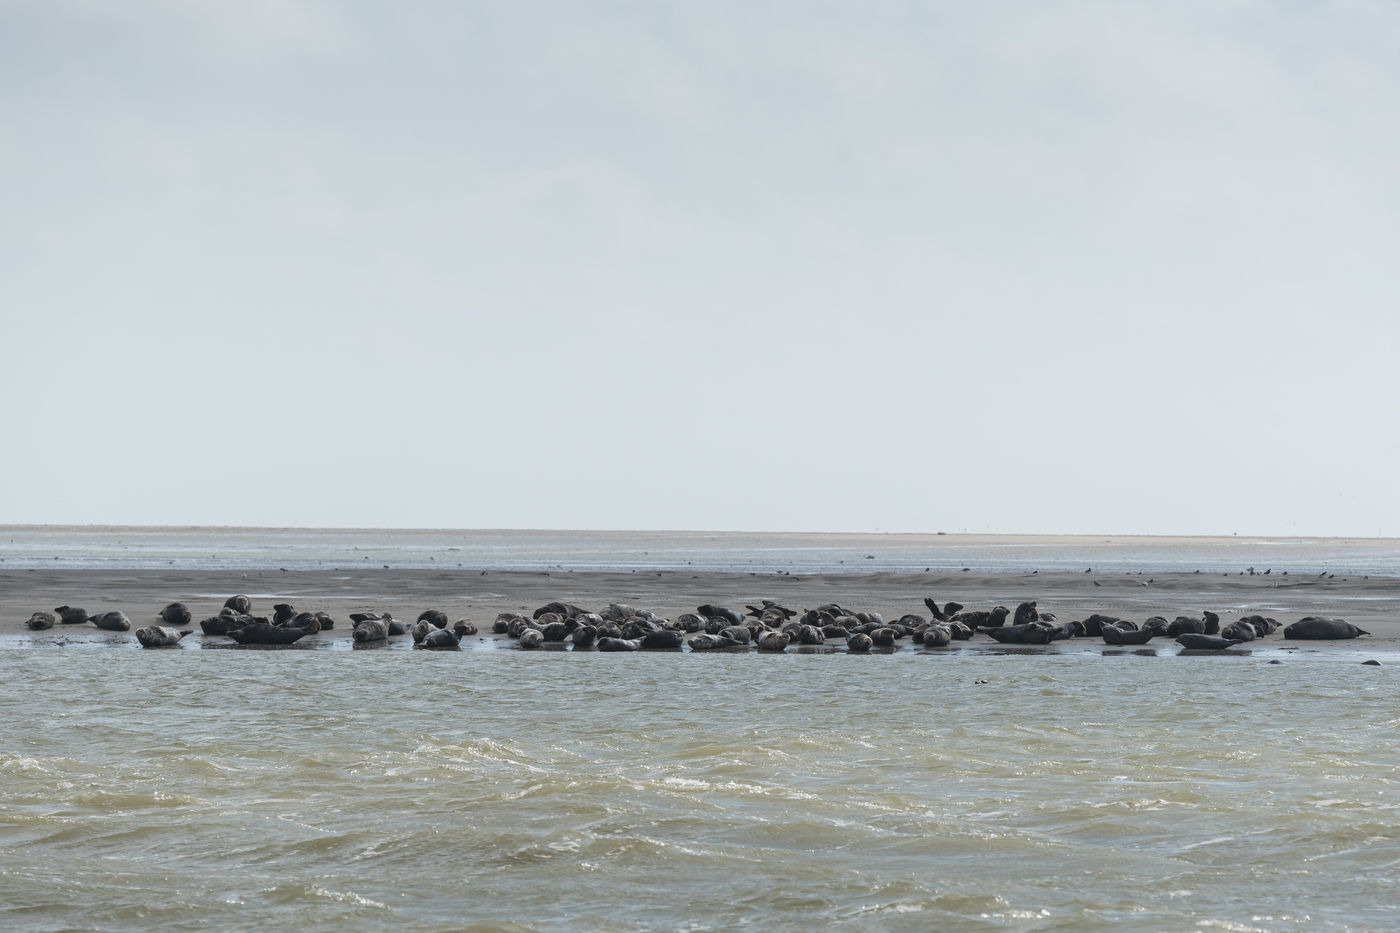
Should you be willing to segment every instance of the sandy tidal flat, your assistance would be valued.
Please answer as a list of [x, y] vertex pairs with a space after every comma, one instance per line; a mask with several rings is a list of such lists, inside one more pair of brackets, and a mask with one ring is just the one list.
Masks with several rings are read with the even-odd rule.
[[[1012, 607], [1027, 599], [1064, 621], [1099, 612], [1141, 621], [1150, 616], [1198, 615], [1205, 609], [1219, 613], [1222, 620], [1257, 613], [1289, 623], [1309, 614], [1344, 618], [1372, 634], [1349, 642], [1285, 642], [1280, 632], [1253, 646], [1400, 650], [1400, 580], [1388, 577], [1283, 574], [1257, 575], [1194, 573], [1141, 574], [1055, 573], [988, 574], [966, 573], [773, 574], [666, 571], [572, 572], [451, 570], [261, 571], [57, 569], [0, 572], [0, 635], [12, 644], [136, 643], [133, 634], [101, 632], [90, 626], [57, 626], [45, 632], [30, 632], [24, 625], [32, 612], [62, 605], [80, 606], [92, 612], [120, 609], [136, 627], [155, 623], [159, 609], [176, 600], [191, 607], [197, 633], [186, 640], [185, 648], [200, 644], [197, 620], [217, 613], [226, 597], [239, 593], [251, 597], [255, 614], [270, 614], [273, 603], [290, 602], [300, 610], [327, 611], [338, 621], [335, 629], [314, 638], [324, 648], [350, 639], [349, 612], [378, 609], [411, 622], [424, 609], [442, 609], [452, 619], [466, 618], [477, 624], [485, 637], [465, 640], [463, 647], [509, 646], [505, 639], [490, 639], [490, 624], [500, 612], [531, 610], [555, 599], [596, 610], [618, 601], [670, 618], [708, 602], [737, 608], [769, 598], [799, 611], [832, 601], [854, 611], [877, 611], [891, 621], [906, 613], [928, 614], [922, 602], [927, 595], [942, 604], [953, 599], [969, 608]], [[1038, 649], [1055, 651], [1103, 648], [1098, 638], [1083, 638]], [[959, 647], [1001, 647], [983, 634]]]

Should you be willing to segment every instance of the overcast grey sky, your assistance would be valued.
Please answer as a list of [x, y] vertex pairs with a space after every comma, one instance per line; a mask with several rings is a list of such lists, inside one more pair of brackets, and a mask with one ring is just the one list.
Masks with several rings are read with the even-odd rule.
[[1400, 333], [1400, 5], [1386, 0], [1140, 2], [555, 2], [431, 3], [0, 0], [0, 352], [5, 388], [0, 522], [1094, 533], [1400, 534], [1397, 337]]

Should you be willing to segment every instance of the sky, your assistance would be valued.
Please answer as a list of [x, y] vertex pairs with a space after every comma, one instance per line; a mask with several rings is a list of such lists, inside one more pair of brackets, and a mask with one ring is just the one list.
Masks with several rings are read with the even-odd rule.
[[1400, 535], [1397, 347], [1400, 343], [1400, 6], [1390, 0], [910, 2], [333, 2], [329, 0], [0, 0], [0, 523], [1351, 536]]

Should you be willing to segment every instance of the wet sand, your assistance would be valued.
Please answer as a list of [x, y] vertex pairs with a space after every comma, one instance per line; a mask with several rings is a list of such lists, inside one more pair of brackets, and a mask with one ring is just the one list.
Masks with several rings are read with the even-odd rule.
[[[134, 627], [155, 623], [158, 610], [176, 600], [189, 606], [197, 623], [182, 648], [232, 644], [230, 639], [200, 636], [197, 620], [217, 613], [226, 597], [240, 592], [251, 597], [255, 614], [270, 614], [273, 603], [290, 602], [300, 610], [327, 611], [338, 621], [334, 630], [304, 639], [305, 647], [347, 647], [351, 641], [350, 611], [381, 610], [411, 622], [424, 609], [442, 609], [452, 619], [469, 618], [484, 634], [464, 641], [463, 648], [511, 647], [511, 641], [489, 635], [492, 620], [503, 611], [528, 611], [556, 599], [596, 610], [618, 601], [670, 618], [708, 602], [737, 608], [767, 598], [799, 610], [834, 601], [854, 611], [878, 611], [889, 621], [909, 612], [927, 616], [923, 597], [979, 609], [1036, 599], [1039, 609], [1065, 621], [1100, 612], [1140, 621], [1150, 616], [1199, 615], [1203, 609], [1217, 611], [1223, 621], [1257, 612], [1287, 624], [1309, 614], [1345, 618], [1372, 635], [1345, 642], [1286, 642], [1279, 633], [1245, 647], [1370, 651], [1400, 651], [1400, 578], [1311, 575], [1029, 573], [1015, 574], [929, 573], [812, 574], [649, 572], [571, 572], [454, 570], [260, 571], [55, 569], [0, 572], [0, 645], [136, 645], [133, 633], [102, 632], [87, 624], [31, 633], [24, 624], [32, 612], [62, 605], [80, 606], [92, 612], [116, 609], [126, 612]], [[1032, 652], [1103, 649], [1100, 638], [1082, 638], [1046, 646], [1015, 646]], [[1004, 649], [983, 634], [957, 647]], [[1149, 647], [1175, 645], [1163, 638]]]

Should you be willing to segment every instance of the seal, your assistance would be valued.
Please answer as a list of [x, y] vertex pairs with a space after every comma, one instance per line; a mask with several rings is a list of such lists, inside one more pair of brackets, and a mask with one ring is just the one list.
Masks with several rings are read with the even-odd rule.
[[640, 648], [646, 650], [680, 650], [683, 643], [684, 633], [679, 631], [661, 630], [646, 633], [641, 639]]
[[585, 623], [580, 625], [571, 633], [570, 638], [575, 649], [586, 648], [592, 648], [597, 638], [597, 628], [592, 624]]
[[847, 636], [847, 647], [849, 652], [858, 653], [866, 653], [870, 651], [873, 645], [872, 640], [869, 635], [857, 632]]
[[601, 652], [631, 652], [639, 650], [640, 641], [608, 636], [597, 639], [597, 650]]
[[1284, 638], [1294, 640], [1334, 640], [1349, 639], [1370, 633], [1342, 619], [1310, 616], [1301, 619], [1283, 628]]
[[445, 612], [435, 609], [424, 610], [418, 617], [416, 621], [426, 621], [440, 629], [445, 629], [448, 624], [448, 618]]
[[1224, 626], [1220, 633], [1220, 637], [1235, 640], [1239, 642], [1246, 642], [1255, 640], [1259, 635], [1253, 625], [1243, 620], [1235, 620]]
[[1059, 627], [1038, 622], [1030, 622], [986, 629], [986, 633], [995, 640], [1002, 643], [1019, 644], [1050, 644]]
[[298, 614], [293, 606], [287, 603], [274, 604], [274, 615], [272, 620], [272, 624], [277, 625], [285, 625]]
[[179, 630], [170, 627], [154, 625], [137, 629], [135, 633], [137, 639], [143, 648], [155, 648], [178, 647], [180, 640], [192, 630]]
[[998, 606], [989, 611], [975, 610], [966, 610], [955, 615], [951, 621], [960, 622], [973, 629], [1001, 627], [1005, 624], [1007, 618], [1011, 611], [1003, 606]]
[[317, 614], [309, 612], [301, 612], [296, 614], [293, 618], [285, 623], [286, 626], [291, 627], [301, 628], [308, 634], [315, 634], [321, 631], [322, 627], [320, 619]]
[[231, 630], [226, 634], [240, 645], [290, 645], [308, 634], [304, 629], [288, 626], [279, 626], [263, 622], [259, 622]]
[[109, 611], [90, 617], [90, 620], [97, 628], [110, 631], [126, 632], [132, 628], [126, 616], [121, 611]]
[[927, 648], [936, 648], [948, 646], [952, 639], [952, 631], [948, 625], [935, 622], [925, 627], [922, 631], [922, 643]]
[[1106, 625], [1110, 625], [1124, 620], [1117, 617], [1098, 613], [1094, 613], [1082, 620], [1085, 635], [1093, 637], [1100, 636], [1102, 627]]
[[236, 595], [228, 598], [224, 603], [224, 607], [232, 610], [240, 614], [249, 614], [251, 611], [251, 604], [249, 598], [245, 595]]
[[1206, 623], [1203, 619], [1199, 619], [1183, 616], [1177, 616], [1167, 627], [1166, 636], [1174, 638], [1183, 634], [1206, 634]]
[[766, 631], [759, 634], [757, 641], [757, 650], [767, 652], [781, 652], [785, 650], [790, 641], [789, 637], [786, 632], [778, 631]]
[[1270, 617], [1265, 617], [1256, 614], [1242, 617], [1239, 621], [1249, 623], [1255, 630], [1258, 636], [1263, 637], [1274, 633], [1280, 628], [1280, 624], [1274, 619]]
[[461, 619], [454, 623], [453, 628], [454, 633], [460, 638], [478, 634], [478, 629], [475, 624], [465, 619]]
[[1019, 604], [1015, 610], [1013, 620], [1013, 625], [1025, 625], [1039, 620], [1039, 614], [1038, 614], [1035, 601], [1027, 601]]
[[543, 633], [539, 629], [527, 628], [521, 632], [517, 640], [518, 646], [522, 649], [533, 649], [538, 648], [543, 645], [544, 641]]
[[1115, 625], [1105, 625], [1100, 628], [1100, 634], [1105, 644], [1118, 646], [1129, 645], [1142, 645], [1148, 643], [1150, 639], [1160, 633], [1151, 629], [1145, 628], [1133, 630]]
[[697, 613], [708, 619], [723, 619], [725, 625], [743, 625], [743, 616], [735, 610], [712, 604], [705, 604], [697, 607]]
[[1145, 620], [1141, 627], [1144, 630], [1148, 630], [1152, 631], [1154, 636], [1167, 636], [1170, 624], [1163, 616], [1152, 616]]
[[164, 624], [174, 628], [189, 625], [192, 619], [192, 615], [188, 607], [180, 602], [175, 602], [166, 606], [158, 615]]
[[716, 634], [698, 633], [687, 639], [686, 643], [692, 651], [702, 651], [717, 650], [723, 648], [733, 647], [735, 643]]
[[1177, 636], [1175, 640], [1186, 649], [1215, 650], [1222, 650], [1239, 643], [1238, 641], [1221, 637], [1217, 635], [1208, 635], [1201, 633], [1188, 632]]
[[721, 629], [717, 634], [721, 637], [726, 638], [738, 644], [748, 645], [753, 640], [753, 634], [747, 626], [741, 625], [733, 625]]
[[242, 627], [255, 621], [253, 617], [237, 613], [226, 609], [217, 615], [201, 620], [200, 625], [201, 630], [205, 635], [218, 636], [227, 635], [230, 630]]
[[53, 611], [58, 614], [60, 624], [68, 625], [85, 623], [89, 621], [89, 616], [86, 609], [71, 607], [65, 606], [56, 607]]
[[352, 631], [352, 638], [354, 642], [360, 643], [380, 641], [388, 638], [388, 626], [382, 619], [366, 617], [358, 621]]
[[899, 636], [896, 630], [887, 626], [881, 626], [873, 629], [867, 633], [871, 640], [873, 645], [883, 647], [893, 647], [895, 646]]
[[426, 649], [441, 650], [454, 650], [459, 648], [459, 639], [455, 633], [444, 628], [433, 627], [416, 646]]
[[37, 611], [32, 613], [26, 624], [30, 630], [44, 630], [52, 628], [55, 623], [55, 617], [52, 613], [41, 611]]

